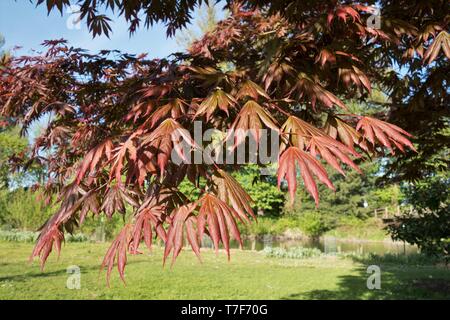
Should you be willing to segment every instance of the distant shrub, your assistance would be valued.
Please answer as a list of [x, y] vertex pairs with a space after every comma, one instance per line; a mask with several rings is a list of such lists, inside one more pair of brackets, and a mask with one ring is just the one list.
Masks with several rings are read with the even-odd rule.
[[0, 230], [0, 241], [11, 242], [23, 242], [30, 243], [35, 242], [38, 236], [37, 232], [26, 231], [8, 230]]
[[245, 225], [241, 225], [240, 230], [245, 235], [261, 236], [268, 235], [274, 235], [272, 236], [282, 235], [288, 230], [300, 230], [299, 219], [295, 216], [284, 216], [280, 217], [258, 217], [258, 221]]
[[302, 232], [308, 236], [314, 238], [318, 238], [326, 232], [333, 228], [331, 222], [326, 219], [321, 213], [314, 211], [304, 211], [300, 216], [299, 221], [299, 225]]
[[266, 247], [263, 251], [266, 257], [282, 258], [299, 259], [303, 259], [321, 256], [323, 253], [319, 249], [315, 248], [294, 247], [287, 249], [276, 247]]
[[78, 233], [76, 234], [66, 234], [66, 236], [65, 237], [67, 242], [85, 242], [89, 241], [89, 237], [82, 233]]
[[423, 253], [445, 258], [450, 263], [450, 174], [441, 172], [412, 184], [408, 184], [404, 186], [406, 203], [414, 210], [406, 210], [400, 217], [396, 217], [395, 222], [388, 225], [388, 229], [393, 239], [404, 241], [417, 245]]
[[[15, 242], [32, 243], [36, 241], [39, 234], [38, 232], [27, 231], [13, 230], [0, 230], [0, 241], [9, 242]], [[84, 242], [89, 241], [89, 237], [81, 233], [76, 234], [65, 234], [65, 241], [70, 242]]]
[[326, 234], [339, 238], [351, 238], [373, 240], [383, 240], [388, 238], [387, 232], [384, 228], [383, 222], [379, 219], [374, 217], [370, 218], [360, 218], [352, 216], [343, 216], [338, 219], [336, 228]]
[[41, 200], [39, 198], [38, 194], [22, 188], [20, 188], [13, 191], [4, 190], [0, 190], [0, 224], [13, 229], [28, 230], [37, 230], [52, 214], [55, 210], [51, 206], [47, 205]]

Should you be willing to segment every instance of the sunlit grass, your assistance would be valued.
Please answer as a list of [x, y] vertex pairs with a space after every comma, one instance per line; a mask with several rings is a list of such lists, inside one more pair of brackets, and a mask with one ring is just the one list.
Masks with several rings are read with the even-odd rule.
[[[328, 299], [391, 298], [449, 298], [450, 294], [446, 291], [446, 284], [450, 283], [450, 272], [444, 268], [408, 266], [382, 266], [382, 289], [371, 291], [366, 288], [367, 267], [361, 263], [335, 257], [321, 257], [302, 260], [267, 258], [261, 253], [246, 251], [233, 250], [229, 263], [225, 254], [220, 252], [217, 257], [212, 250], [202, 250], [203, 263], [199, 263], [195, 256], [187, 250], [180, 255], [172, 269], [167, 266], [162, 268], [162, 250], [156, 247], [153, 253], [129, 257], [129, 263], [126, 269], [126, 286], [120, 281], [116, 271], [112, 275], [111, 288], [106, 287], [105, 272], [99, 273], [101, 260], [108, 244], [77, 243], [67, 243], [58, 261], [53, 253], [42, 273], [37, 262], [27, 263], [33, 244], [13, 243], [0, 243], [0, 299], [207, 299], [291, 299], [324, 298]], [[72, 290], [66, 288], [66, 282], [69, 275], [66, 270], [70, 265], [78, 265], [81, 270], [81, 290]], [[437, 283], [428, 284], [430, 279]]]

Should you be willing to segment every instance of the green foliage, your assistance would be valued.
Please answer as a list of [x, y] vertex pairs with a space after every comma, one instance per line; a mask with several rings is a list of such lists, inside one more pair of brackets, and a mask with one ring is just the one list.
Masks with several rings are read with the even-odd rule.
[[[376, 186], [380, 165], [376, 163], [362, 165], [364, 176], [352, 171], [346, 178], [336, 174], [331, 177], [336, 188], [336, 193], [324, 187], [320, 187], [321, 196], [320, 205], [316, 208], [314, 202], [302, 188], [297, 191], [297, 198], [293, 205], [285, 204], [284, 213], [280, 218], [259, 218], [257, 222], [243, 228], [243, 233], [259, 236], [266, 235], [283, 235], [288, 229], [316, 238], [327, 232], [337, 237], [382, 240], [386, 238], [386, 231], [383, 230], [384, 226], [380, 220], [370, 217], [374, 209], [388, 207], [393, 210], [403, 199], [403, 193], [398, 185], [390, 185], [382, 188]], [[251, 185], [258, 173], [256, 168], [248, 166], [245, 171], [238, 172], [235, 176], [238, 180], [257, 202], [261, 207], [274, 207], [284, 203], [281, 192], [276, 188], [275, 183], [269, 175], [268, 182], [261, 182]], [[269, 201], [273, 196], [276, 200], [271, 205]], [[282, 208], [269, 211], [274, 214]], [[364, 202], [367, 202], [368, 206], [364, 208]]]
[[81, 233], [77, 233], [75, 234], [67, 234], [67, 236], [65, 238], [66, 241], [69, 242], [75, 242], [77, 243], [82, 242], [86, 242], [90, 239], [85, 234]]
[[337, 238], [354, 239], [379, 240], [377, 241], [385, 240], [388, 236], [383, 223], [380, 219], [374, 218], [368, 218], [362, 219], [357, 217], [351, 216], [342, 216], [337, 219], [336, 223], [336, 227], [328, 232], [327, 231], [327, 235], [333, 236]]
[[39, 195], [23, 188], [20, 188], [13, 191], [4, 190], [0, 190], [0, 223], [4, 226], [10, 228], [24, 230], [30, 230], [34, 231], [41, 227], [54, 211], [52, 207], [46, 205], [43, 201], [38, 198]]
[[[426, 128], [422, 138], [427, 139], [433, 139], [433, 135], [443, 142], [438, 148], [431, 148], [431, 144], [427, 143], [419, 146], [419, 153], [399, 163], [407, 164], [406, 168], [416, 167], [421, 169], [423, 178], [412, 183], [405, 183], [402, 187], [406, 204], [411, 206], [413, 210], [407, 211], [393, 224], [388, 227], [393, 238], [415, 244], [426, 254], [438, 256], [442, 256], [448, 261], [450, 257], [450, 177], [448, 170], [450, 149], [449, 147], [450, 135], [449, 120], [447, 116], [444, 127], [437, 126], [431, 131]], [[411, 163], [418, 163], [412, 167]], [[404, 175], [411, 175], [409, 171]]]
[[37, 239], [40, 233], [31, 231], [9, 230], [0, 230], [0, 241], [11, 242], [17, 242], [34, 243]]
[[[179, 191], [185, 195], [189, 200], [194, 201], [199, 198], [201, 192], [199, 188], [195, 187], [189, 180], [185, 178], [178, 186]], [[200, 184], [202, 184], [202, 178]]]
[[394, 223], [389, 226], [389, 230], [395, 240], [402, 240], [417, 245], [423, 252], [431, 255], [442, 256], [449, 260], [450, 254], [450, 177], [448, 172], [444, 174], [438, 174], [413, 184], [404, 185], [406, 202], [412, 206], [413, 210], [405, 213]]
[[263, 251], [264, 255], [268, 257], [275, 258], [279, 258], [302, 259], [315, 257], [320, 257], [323, 253], [319, 249], [315, 248], [293, 247], [286, 249], [278, 247], [272, 248], [274, 247], [266, 247]]
[[88, 216], [80, 227], [80, 232], [88, 235], [92, 238], [98, 241], [107, 241], [113, 239], [117, 234], [123, 226], [123, 217], [118, 215], [114, 215], [113, 217], [109, 218], [94, 216]]
[[371, 197], [378, 207], [378, 208], [387, 207], [391, 210], [395, 210], [400, 204], [404, 199], [404, 195], [401, 188], [398, 184], [392, 184], [382, 188], [375, 188], [371, 193], [372, 197]]
[[278, 235], [277, 231], [276, 230], [277, 228], [275, 227], [277, 223], [280, 219], [267, 218], [261, 217], [256, 222], [249, 224], [244, 225], [240, 224], [239, 228], [241, 232], [241, 234], [246, 235], [256, 236], [273, 235]]
[[299, 221], [299, 225], [302, 232], [308, 236], [314, 238], [318, 238], [333, 227], [333, 222], [326, 216], [317, 211], [304, 211], [300, 216]]
[[319, 237], [334, 226], [334, 221], [330, 219], [326, 216], [318, 212], [312, 211], [307, 211], [299, 215], [286, 215], [279, 217], [260, 217], [257, 222], [239, 227], [244, 235], [261, 236], [267, 235], [280, 236], [289, 232], [300, 235], [303, 234], [315, 238]]
[[[216, 7], [214, 3], [210, 3], [208, 4], [204, 3], [199, 6], [198, 11], [198, 16], [196, 20], [188, 27], [184, 29], [176, 35], [176, 40], [178, 45], [186, 49], [189, 49], [193, 42], [198, 40], [205, 34], [214, 30], [219, 20], [218, 17]], [[199, 29], [197, 33], [195, 29]]]
[[27, 138], [20, 137], [18, 128], [9, 128], [2, 131], [1, 126], [0, 127], [0, 189], [9, 187], [9, 184], [11, 175], [8, 160], [13, 155], [26, 151], [28, 144]]
[[278, 236], [282, 235], [288, 231], [292, 231], [300, 233], [300, 226], [299, 222], [298, 217], [294, 216], [287, 216], [275, 217], [259, 217], [257, 221], [250, 224], [240, 225], [240, 229], [242, 234], [246, 235], [259, 236], [269, 235]]
[[265, 214], [274, 215], [278, 215], [280, 212], [284, 202], [284, 194], [277, 188], [276, 177], [272, 175], [260, 175], [260, 169], [255, 165], [246, 165], [239, 171], [233, 174], [236, 179], [250, 196], [254, 200], [257, 211], [262, 212]]
[[[320, 203], [317, 210], [313, 201], [303, 188], [297, 191], [294, 205], [285, 207], [286, 213], [299, 213], [304, 210], [316, 210], [333, 216], [338, 215], [349, 215], [362, 218], [367, 216], [375, 209], [379, 207], [378, 199], [372, 196], [375, 185], [376, 175], [380, 166], [376, 163], [369, 163], [359, 165], [364, 174], [360, 174], [354, 171], [350, 171], [345, 177], [337, 173], [332, 174], [330, 178], [336, 188], [336, 192], [323, 186], [319, 186], [320, 196]], [[363, 205], [367, 203], [367, 208]]]

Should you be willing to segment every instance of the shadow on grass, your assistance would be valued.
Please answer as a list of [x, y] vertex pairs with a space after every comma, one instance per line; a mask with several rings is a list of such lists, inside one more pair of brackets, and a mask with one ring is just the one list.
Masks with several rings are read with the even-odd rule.
[[[450, 270], [446, 266], [438, 267], [432, 265], [409, 263], [409, 264], [394, 262], [378, 257], [369, 257], [367, 258], [353, 258], [353, 260], [359, 264], [356, 270], [357, 275], [347, 275], [339, 277], [338, 289], [334, 290], [315, 290], [305, 293], [291, 294], [282, 298], [287, 300], [296, 299], [312, 299], [323, 300], [327, 299], [340, 300], [375, 299], [446, 299], [450, 299]], [[381, 289], [368, 289], [367, 283], [368, 279], [373, 273], [369, 272], [367, 268], [372, 265], [379, 266], [381, 271]]]
[[22, 274], [10, 275], [0, 277], [0, 282], [9, 281], [13, 281], [24, 282], [29, 280], [33, 278], [44, 278], [53, 276], [57, 276], [61, 275], [66, 274], [66, 269], [60, 269], [62, 270], [57, 270], [50, 272], [38, 272], [34, 271]]
[[[51, 277], [55, 276], [68, 275], [66, 267], [58, 270], [50, 271], [45, 271], [47, 270], [41, 271], [40, 269], [36, 271], [35, 269], [31, 271], [26, 273], [16, 274], [12, 275], [0, 276], [0, 282], [10, 281], [25, 282], [35, 278], [37, 279]], [[100, 274], [103, 270], [100, 269], [100, 264], [96, 265], [80, 265], [81, 274], [87, 274], [92, 272]], [[145, 261], [131, 261], [127, 263], [127, 267], [141, 263], [145, 263]], [[27, 268], [33, 268], [36, 266], [28, 265], [27, 264]]]

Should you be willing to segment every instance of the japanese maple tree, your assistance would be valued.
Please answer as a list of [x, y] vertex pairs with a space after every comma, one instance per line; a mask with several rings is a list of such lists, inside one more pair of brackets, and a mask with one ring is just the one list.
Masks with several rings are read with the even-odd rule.
[[[426, 39], [402, 20], [393, 20], [386, 28], [378, 29], [367, 26], [366, 20], [373, 12], [372, 3], [354, 3], [346, 1], [244, 1], [240, 3], [229, 2], [230, 16], [218, 24], [217, 28], [192, 45], [188, 52], [176, 54], [166, 59], [147, 60], [144, 55], [136, 56], [107, 51], [93, 54], [71, 47], [64, 40], [46, 41], [47, 52], [39, 56], [14, 58], [0, 76], [0, 115], [22, 125], [23, 131], [45, 114], [53, 115], [48, 128], [34, 143], [31, 159], [46, 163], [50, 175], [44, 189], [49, 198], [56, 193], [61, 208], [43, 226], [32, 255], [40, 257], [42, 267], [53, 248], [59, 251], [66, 232], [83, 222], [87, 214], [110, 216], [133, 211], [106, 254], [102, 266], [106, 268], [108, 281], [115, 264], [123, 280], [128, 253], [139, 254], [142, 242], [149, 250], [156, 236], [165, 243], [164, 262], [171, 254], [173, 262], [187, 242], [199, 258], [203, 236], [210, 237], [217, 251], [221, 245], [229, 255], [229, 239], [241, 240], [237, 222], [248, 223], [255, 218], [251, 199], [229, 172], [240, 166], [220, 163], [176, 163], [172, 158], [173, 151], [177, 152], [177, 139], [187, 141], [190, 153], [204, 149], [208, 143], [199, 144], [191, 139], [195, 120], [203, 121], [203, 129], [251, 131], [257, 143], [261, 138], [258, 129], [268, 129], [280, 134], [278, 177], [279, 185], [285, 180], [291, 195], [295, 194], [299, 176], [305, 188], [319, 205], [318, 182], [334, 189], [327, 173], [327, 166], [343, 174], [349, 170], [360, 171], [355, 161], [397, 151], [414, 150], [409, 134], [398, 126], [384, 121], [386, 114], [373, 117], [349, 112], [344, 100], [350, 98], [368, 100], [373, 86], [384, 87], [394, 79], [384, 63], [372, 63], [375, 59], [395, 46], [405, 54], [405, 59], [418, 53], [427, 64], [449, 55], [448, 33], [443, 32], [447, 22], [430, 30]], [[97, 1], [97, 5], [119, 5], [119, 11], [126, 16], [132, 30], [138, 26], [137, 15], [143, 10], [148, 14], [146, 22], [168, 21], [169, 33], [189, 21], [189, 13], [197, 1], [181, 1], [176, 11], [170, 11], [170, 0], [165, 8], [160, 1], [129, 1], [129, 7], [120, 1]], [[201, 192], [199, 198], [192, 202], [177, 187], [186, 178]], [[95, 10], [86, 0], [81, 8], [96, 35]], [[412, 52], [397, 46], [406, 39], [416, 42]], [[69, 0], [59, 1], [46, 1], [50, 9], [70, 4]], [[235, 146], [249, 142], [239, 134], [234, 140]], [[283, 15], [280, 3], [288, 4], [290, 9]], [[47, 158], [42, 157], [41, 150], [52, 150]]]

